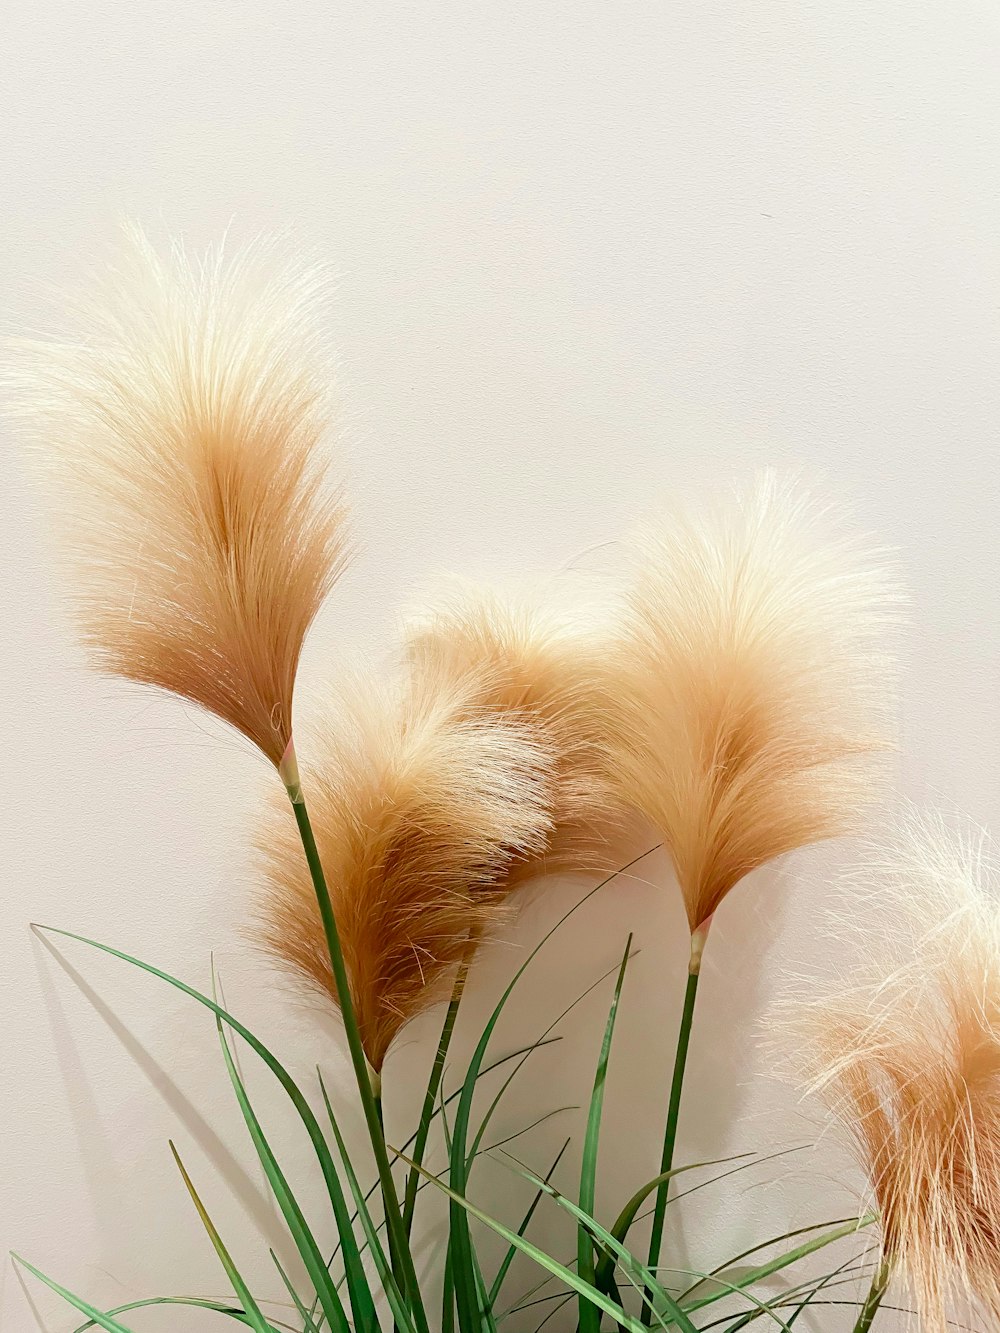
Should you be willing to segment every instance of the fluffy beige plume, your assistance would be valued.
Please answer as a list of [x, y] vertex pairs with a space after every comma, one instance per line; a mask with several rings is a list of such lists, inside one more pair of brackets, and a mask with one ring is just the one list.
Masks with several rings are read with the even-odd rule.
[[852, 1135], [880, 1214], [883, 1254], [907, 1275], [917, 1300], [923, 1328], [943, 1333], [952, 1301], [978, 1300], [995, 1327], [1000, 1319], [1000, 922], [995, 881], [988, 886], [979, 844], [948, 832], [940, 822], [913, 820], [906, 825], [896, 843], [876, 852], [859, 879], [872, 898], [872, 911], [887, 922], [886, 935], [862, 936], [858, 951], [863, 963], [844, 988], [805, 1003], [797, 994], [781, 1004], [773, 1023], [801, 1081], [826, 1098]]
[[465, 683], [476, 707], [536, 728], [539, 742], [550, 755], [554, 772], [552, 830], [541, 861], [524, 860], [511, 867], [512, 879], [524, 879], [543, 870], [612, 868], [625, 821], [609, 777], [609, 707], [603, 663], [608, 635], [590, 624], [587, 616], [552, 604], [553, 599], [528, 594], [509, 596], [456, 584], [453, 593], [425, 614], [413, 618], [407, 628], [407, 657], [414, 678]]
[[898, 598], [881, 554], [839, 534], [837, 521], [793, 485], [765, 475], [750, 492], [705, 513], [669, 514], [641, 532], [617, 653], [610, 664], [619, 703], [615, 770], [621, 793], [658, 828], [673, 859], [693, 933], [704, 927], [728, 892], [750, 871], [794, 848], [841, 833], [851, 826], [873, 788], [873, 757], [886, 746], [886, 708], [890, 675], [878, 638]]
[[[341, 717], [308, 747], [313, 764], [304, 767], [316, 840], [327, 877], [366, 1055], [376, 1072], [400, 1027], [435, 998], [455, 967], [502, 920], [509, 897], [509, 867], [520, 858], [538, 854], [550, 834], [551, 775], [548, 755], [530, 727], [476, 709], [473, 685], [427, 680], [397, 690], [365, 688], [345, 697]], [[276, 805], [259, 838], [268, 887], [261, 913], [261, 938], [272, 955], [336, 1002], [322, 925], [291, 815], [285, 802]]]
[[104, 670], [176, 693], [210, 710], [244, 733], [277, 765], [290, 738], [293, 685], [305, 633], [345, 561], [344, 515], [340, 501], [325, 487], [322, 443], [331, 423], [328, 367], [321, 334], [326, 282], [322, 274], [284, 258], [274, 243], [259, 243], [231, 258], [219, 251], [196, 261], [176, 245], [164, 259], [137, 228], [131, 228], [125, 256], [81, 310], [78, 341], [24, 343], [8, 381], [15, 412], [31, 419], [64, 487], [59, 496], [59, 524], [82, 575], [78, 601], [84, 636]]

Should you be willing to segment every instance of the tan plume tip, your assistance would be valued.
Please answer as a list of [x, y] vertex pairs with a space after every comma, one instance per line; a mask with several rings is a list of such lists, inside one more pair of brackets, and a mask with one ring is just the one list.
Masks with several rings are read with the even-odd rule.
[[[436, 998], [456, 965], [503, 920], [509, 900], [509, 871], [514, 861], [539, 853], [550, 833], [551, 775], [548, 756], [531, 729], [476, 709], [466, 686], [442, 684], [436, 688], [358, 686], [342, 698], [340, 714], [308, 747], [309, 762], [303, 758], [303, 785], [344, 951], [352, 997], [369, 1063], [378, 1072], [391, 1042], [403, 1024]], [[270, 954], [336, 1003], [323, 930], [307, 869], [286, 802], [273, 806], [258, 837], [267, 881], [260, 914], [260, 937]]]
[[409, 669], [417, 681], [464, 685], [474, 706], [536, 728], [538, 739], [550, 755], [554, 772], [552, 830], [541, 860], [525, 860], [512, 868], [512, 875], [523, 880], [543, 871], [610, 869], [620, 848], [625, 817], [609, 775], [609, 702], [605, 695], [606, 678], [602, 664], [607, 643], [608, 624], [595, 619], [592, 607], [574, 606], [566, 591], [552, 586], [505, 594], [457, 582], [428, 610], [413, 616], [407, 625], [406, 642]]
[[327, 486], [322, 445], [333, 420], [322, 331], [328, 283], [323, 273], [288, 258], [277, 243], [262, 241], [231, 257], [219, 250], [196, 260], [177, 245], [161, 258], [138, 228], [131, 227], [124, 256], [80, 311], [78, 341], [22, 343], [7, 380], [14, 412], [29, 419], [59, 484], [59, 523], [77, 568], [79, 615], [86, 641], [104, 670], [181, 695], [223, 718], [253, 741], [277, 766], [290, 738], [293, 688], [304, 635], [346, 559], [343, 504]]
[[872, 848], [869, 861], [854, 879], [893, 931], [867, 933], [851, 954], [861, 961], [835, 993], [803, 999], [796, 989], [777, 1007], [772, 1025], [777, 1042], [787, 1050], [797, 1081], [825, 1097], [852, 1137], [880, 1213], [883, 1253], [905, 1272], [917, 1298], [922, 1328], [945, 1333], [949, 1304], [977, 1299], [995, 1327], [1000, 1318], [1000, 930], [996, 871], [987, 865], [981, 843], [948, 830], [940, 820], [909, 818], [891, 843]]
[[844, 533], [839, 517], [816, 504], [794, 483], [767, 475], [751, 490], [702, 513], [669, 513], [641, 531], [634, 545], [634, 568], [618, 643], [608, 666], [618, 707], [614, 768], [619, 791], [658, 829], [672, 857], [693, 932], [708, 919], [731, 889], [748, 873], [791, 849], [847, 831], [873, 793], [877, 754], [887, 746], [892, 674], [880, 637], [901, 599], [883, 553]]

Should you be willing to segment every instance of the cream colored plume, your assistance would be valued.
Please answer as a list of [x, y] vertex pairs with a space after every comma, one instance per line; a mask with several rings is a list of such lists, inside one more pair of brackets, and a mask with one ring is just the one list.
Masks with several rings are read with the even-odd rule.
[[526, 860], [512, 867], [512, 878], [527, 878], [543, 870], [611, 868], [625, 820], [609, 774], [609, 707], [603, 663], [608, 641], [608, 624], [595, 621], [592, 608], [574, 607], [567, 595], [553, 588], [508, 595], [455, 583], [448, 596], [407, 624], [407, 660], [415, 679], [465, 684], [476, 707], [536, 729], [538, 742], [550, 756], [554, 772], [552, 830], [542, 861]]
[[55, 465], [59, 525], [80, 572], [79, 611], [85, 638], [104, 670], [184, 696], [226, 720], [248, 737], [277, 765], [290, 738], [293, 687], [303, 638], [345, 558], [344, 514], [338, 498], [326, 488], [324, 444], [332, 422], [328, 364], [321, 331], [327, 284], [322, 273], [290, 260], [275, 243], [261, 242], [230, 258], [221, 249], [197, 261], [175, 244], [167, 257], [158, 256], [141, 231], [131, 228], [125, 255], [80, 312], [78, 335], [73, 342], [23, 342], [8, 381], [15, 412], [30, 419], [45, 454]]
[[641, 531], [634, 547], [635, 564], [617, 651], [608, 664], [619, 707], [615, 767], [620, 793], [659, 829], [674, 863], [693, 933], [708, 922], [726, 894], [749, 872], [787, 851], [850, 829], [873, 791], [874, 758], [888, 743], [886, 720], [891, 675], [880, 638], [898, 597], [882, 554], [843, 534], [837, 515], [826, 512], [793, 484], [765, 476], [747, 493], [700, 513], [667, 513]]
[[[859, 880], [886, 931], [863, 936], [847, 956], [860, 959], [847, 985], [828, 995], [789, 996], [777, 1012], [773, 1026], [798, 1075], [811, 1092], [823, 1094], [852, 1135], [880, 1214], [883, 1255], [906, 1275], [918, 1302], [923, 1328], [943, 1333], [952, 1301], [978, 1300], [994, 1328], [1000, 1320], [1000, 927], [996, 875], [985, 868], [981, 844], [947, 831], [941, 822], [909, 820], [894, 843], [874, 850]], [[837, 897], [849, 906], [852, 885]], [[834, 950], [846, 951], [844, 940], [833, 940]]]
[[[474, 684], [426, 680], [400, 688], [358, 687], [343, 699], [339, 717], [307, 746], [311, 763], [302, 765], [318, 849], [325, 870], [366, 1055], [376, 1072], [400, 1026], [436, 998], [457, 964], [503, 919], [509, 899], [510, 868], [522, 858], [539, 854], [549, 837], [552, 775], [548, 756], [532, 727], [476, 709]], [[327, 949], [314, 893], [287, 802], [275, 805], [259, 837], [268, 886], [261, 910], [261, 937], [270, 954], [336, 1003]]]

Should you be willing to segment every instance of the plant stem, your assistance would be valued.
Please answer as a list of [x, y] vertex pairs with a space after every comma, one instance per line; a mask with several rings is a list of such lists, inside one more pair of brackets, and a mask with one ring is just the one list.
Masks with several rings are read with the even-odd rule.
[[456, 975], [450, 1000], [446, 1012], [421, 1111], [412, 1153], [413, 1165], [410, 1169], [406, 1181], [403, 1206], [403, 1224], [406, 1235], [410, 1238], [420, 1177], [419, 1168], [422, 1163], [447, 1057], [468, 972], [469, 964], [476, 942], [471, 936]]
[[[692, 934], [688, 975], [675, 1055], [659, 1174], [665, 1174], [672, 1169], [686, 1065], [698, 988], [702, 954], [711, 922], [711, 917]], [[667, 1178], [657, 1188], [647, 1264], [650, 1270], [655, 1270], [659, 1262], [670, 1182]], [[642, 1321], [648, 1328], [652, 1320], [652, 1306], [645, 1302], [641, 1314]]]
[[391, 1253], [400, 1265], [403, 1291], [413, 1312], [419, 1333], [428, 1333], [412, 1259], [403, 1228], [399, 1202], [389, 1160], [374, 1083], [380, 1085], [378, 1077], [368, 1065], [351, 996], [347, 971], [332, 904], [298, 776], [293, 749], [290, 742], [281, 771], [292, 806], [316, 895], [329, 954], [332, 972], [359, 1094], [380, 1182]]
[[854, 1328], [854, 1333], [868, 1333], [887, 1290], [891, 1275], [891, 1262], [884, 1256], [874, 1276], [868, 1294], [860, 1312]]

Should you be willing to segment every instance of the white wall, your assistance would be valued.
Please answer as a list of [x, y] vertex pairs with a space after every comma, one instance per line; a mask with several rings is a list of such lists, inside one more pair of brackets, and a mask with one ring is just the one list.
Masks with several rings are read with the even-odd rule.
[[[998, 566], [1000, 9], [985, 0], [694, 0], [501, 4], [245, 0], [245, 4], [33, 0], [7, 8], [0, 62], [0, 304], [12, 332], [51, 320], [46, 288], [77, 278], [125, 212], [204, 244], [231, 223], [236, 238], [291, 221], [339, 263], [347, 458], [363, 553], [310, 640], [303, 676], [313, 691], [346, 663], [386, 657], [398, 609], [438, 569], [501, 577], [554, 569], [594, 543], [613, 541], [658, 492], [710, 490], [765, 463], [790, 464], [850, 490], [903, 558], [915, 604], [904, 690], [900, 789], [999, 822]], [[3, 449], [3, 821], [0, 1239], [101, 1305], [157, 1292], [223, 1293], [226, 1285], [171, 1166], [165, 1140], [176, 1138], [240, 1262], [274, 1295], [261, 1237], [279, 1233], [220, 1064], [212, 1024], [172, 991], [75, 945], [45, 946], [27, 930], [30, 919], [82, 929], [204, 984], [214, 949], [232, 1006], [304, 1074], [336, 1045], [335, 1025], [318, 1023], [265, 973], [240, 936], [253, 892], [246, 839], [263, 774], [237, 743], [190, 711], [87, 675], [66, 624], [37, 499], [14, 449]], [[732, 898], [713, 944], [681, 1155], [715, 1156], [814, 1138], [787, 1092], [765, 1080], [742, 1044], [782, 971], [821, 968], [811, 922], [845, 849], [800, 857]], [[608, 1211], [655, 1168], [654, 1135], [680, 985], [680, 909], [662, 872], [587, 910], [501, 1037], [508, 1048], [613, 962], [630, 927], [644, 948], [629, 989], [604, 1144]], [[696, 1261], [738, 1251], [760, 1233], [851, 1208], [830, 1141], [725, 1194], [705, 1191], [686, 1214], [684, 1242]], [[501, 1119], [513, 1131], [537, 1107], [579, 1102], [590, 1076], [603, 991]], [[4, 1331], [73, 1328], [65, 1307], [3, 1265], [0, 1298]], [[389, 1067], [392, 1124], [403, 1125], [427, 1043], [410, 1042]], [[250, 1063], [246, 1072], [314, 1198], [307, 1157], [278, 1097]], [[571, 892], [563, 888], [529, 905], [514, 943], [523, 946]], [[521, 1144], [536, 1163], [580, 1120], [567, 1112]], [[474, 995], [481, 1011], [518, 952], [507, 948], [489, 960]], [[151, 1311], [135, 1329], [208, 1330], [220, 1321]], [[511, 1188], [494, 1172], [482, 1194], [500, 1208]], [[818, 1328], [846, 1326], [837, 1309]]]

